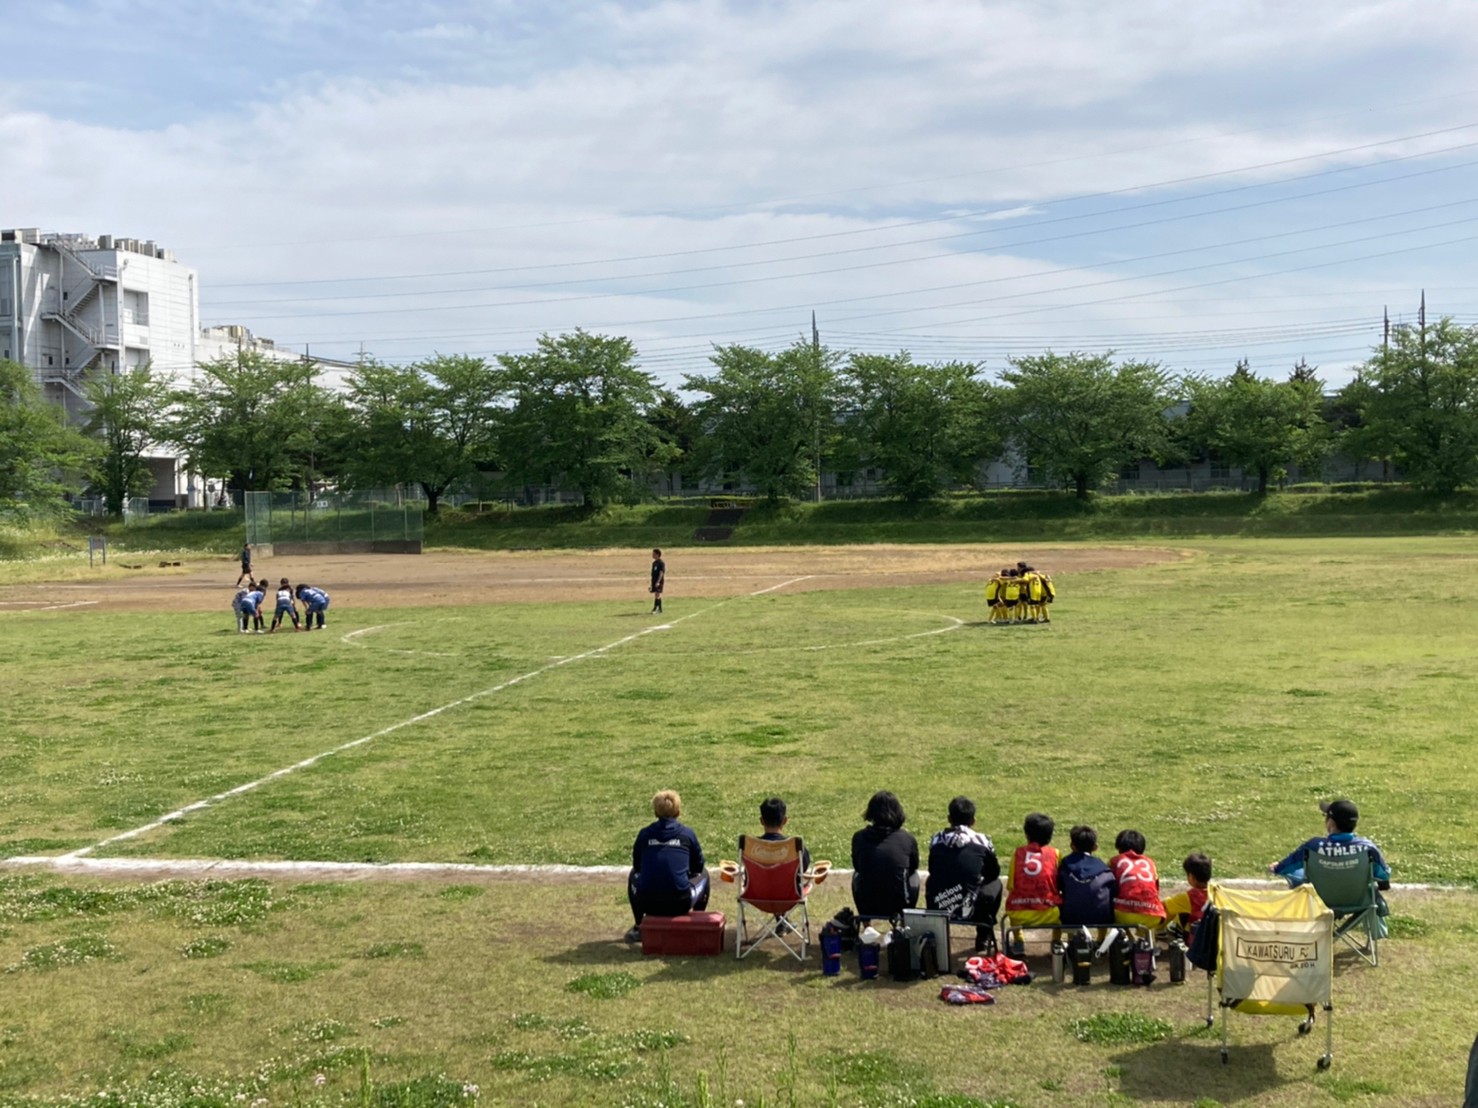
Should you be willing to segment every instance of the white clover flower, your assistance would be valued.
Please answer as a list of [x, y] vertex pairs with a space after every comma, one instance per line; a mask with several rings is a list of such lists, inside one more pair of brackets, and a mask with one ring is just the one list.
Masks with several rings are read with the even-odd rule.
[[477, 1098], [480, 1092], [480, 1088], [476, 1083], [464, 1083], [462, 1090], [464, 1095], [470, 1098]]
[[314, 1075], [313, 1079], [313, 1083], [316, 1087], [324, 1085], [326, 1082], [326, 1075], [321, 1072]]

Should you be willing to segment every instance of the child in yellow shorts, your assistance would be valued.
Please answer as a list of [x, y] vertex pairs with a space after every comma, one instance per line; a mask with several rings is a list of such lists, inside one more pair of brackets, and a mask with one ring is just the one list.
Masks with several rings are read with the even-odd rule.
[[1143, 854], [1147, 841], [1138, 830], [1127, 829], [1120, 832], [1115, 841], [1117, 853], [1110, 863], [1118, 883], [1113, 902], [1115, 922], [1120, 927], [1134, 927], [1157, 931], [1165, 925], [1165, 906], [1160, 897], [1158, 873], [1154, 861]]
[[[1061, 895], [1058, 885], [1058, 850], [1050, 845], [1056, 827], [1051, 817], [1041, 813], [1032, 813], [1026, 817], [1023, 827], [1026, 844], [1017, 848], [1014, 853], [1009, 873], [1004, 912], [1013, 928], [1055, 926], [1060, 920]], [[1014, 930], [1010, 950], [1013, 957], [1019, 957], [1025, 952], [1021, 931]]]

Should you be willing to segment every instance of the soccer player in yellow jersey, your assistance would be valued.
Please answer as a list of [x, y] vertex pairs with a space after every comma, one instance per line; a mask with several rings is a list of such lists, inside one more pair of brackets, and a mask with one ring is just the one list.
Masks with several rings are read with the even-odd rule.
[[1001, 594], [1004, 581], [1001, 574], [996, 574], [988, 580], [985, 590], [985, 596], [988, 609], [987, 623], [995, 623], [1000, 621], [1001, 615]]
[[1006, 619], [1013, 622], [1019, 622], [1023, 617], [1021, 581], [1015, 570], [1006, 570], [1005, 575], [1005, 581], [1002, 593], [1002, 600]]

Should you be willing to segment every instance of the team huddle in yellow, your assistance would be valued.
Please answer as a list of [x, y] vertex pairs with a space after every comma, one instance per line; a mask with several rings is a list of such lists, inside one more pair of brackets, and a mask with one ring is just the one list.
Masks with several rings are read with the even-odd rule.
[[987, 623], [1017, 623], [1034, 624], [1051, 622], [1047, 607], [1055, 601], [1056, 592], [1050, 575], [1039, 572], [1024, 562], [1018, 562], [1016, 568], [1003, 568], [987, 582], [985, 594], [989, 611]]

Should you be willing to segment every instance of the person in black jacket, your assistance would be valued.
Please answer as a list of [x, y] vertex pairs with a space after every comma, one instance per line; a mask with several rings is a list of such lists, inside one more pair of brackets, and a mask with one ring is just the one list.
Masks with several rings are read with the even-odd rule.
[[640, 925], [645, 915], [671, 917], [706, 909], [710, 890], [703, 852], [695, 833], [676, 818], [681, 814], [681, 799], [674, 790], [663, 790], [654, 795], [652, 803], [656, 821], [641, 830], [633, 842], [633, 864], [628, 881], [628, 898], [636, 923], [625, 935], [626, 942], [641, 942]]
[[975, 829], [976, 805], [962, 795], [951, 800], [948, 812], [949, 826], [933, 836], [930, 842], [928, 860], [928, 876], [925, 888], [926, 906], [932, 910], [949, 912], [953, 918], [977, 922], [975, 950], [982, 951], [993, 947], [993, 932], [1003, 895], [999, 861], [990, 838]]
[[902, 828], [906, 815], [897, 797], [889, 791], [879, 791], [872, 796], [863, 815], [868, 824], [853, 835], [851, 851], [853, 898], [858, 916], [893, 919], [904, 909], [917, 906], [919, 891], [919, 854], [917, 840]]

